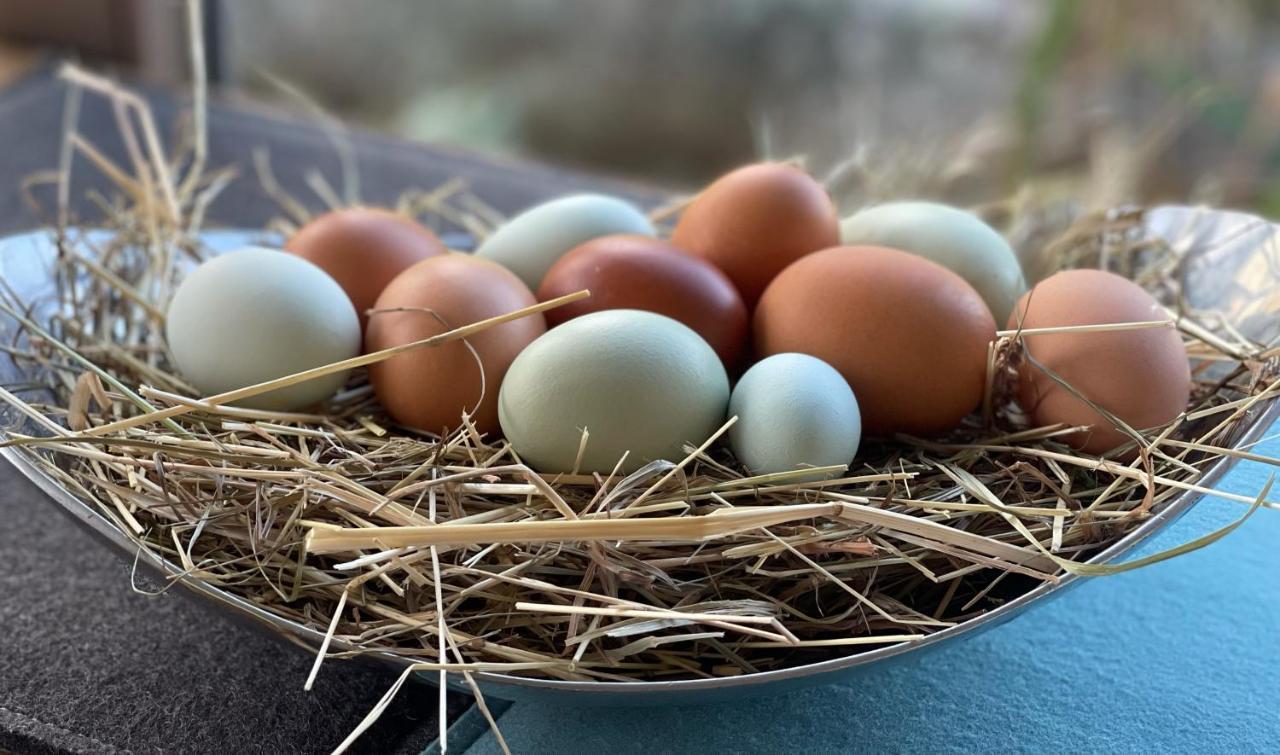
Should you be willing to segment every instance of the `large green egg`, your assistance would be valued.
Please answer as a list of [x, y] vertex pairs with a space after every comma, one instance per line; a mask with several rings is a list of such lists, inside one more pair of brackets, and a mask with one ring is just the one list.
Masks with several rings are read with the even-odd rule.
[[[723, 424], [729, 397], [728, 377], [715, 351], [696, 332], [674, 319], [644, 311], [622, 309], [602, 311], [581, 316], [552, 329], [529, 345], [511, 364], [499, 393], [499, 418], [505, 436], [522, 459], [536, 470], [550, 472], [578, 471], [610, 473], [624, 453], [628, 454], [621, 470], [630, 471], [659, 458], [678, 462], [684, 455], [683, 444], [700, 444]], [[584, 429], [588, 438], [579, 463], [578, 458]]]

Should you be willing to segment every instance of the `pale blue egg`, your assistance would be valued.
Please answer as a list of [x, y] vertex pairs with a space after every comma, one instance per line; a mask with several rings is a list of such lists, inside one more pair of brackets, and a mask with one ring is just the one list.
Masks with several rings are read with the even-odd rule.
[[730, 446], [737, 457], [752, 473], [765, 474], [798, 469], [849, 464], [857, 452], [861, 436], [861, 415], [855, 395], [842, 375], [823, 360], [800, 353], [780, 353], [754, 364], [739, 380], [731, 395], [728, 415], [739, 418], [729, 432]]
[[656, 230], [646, 215], [634, 205], [618, 198], [596, 194], [577, 194], [549, 201], [526, 210], [500, 227], [477, 247], [475, 254], [498, 263], [515, 273], [535, 293], [547, 272], [560, 257], [579, 245], [594, 238], [616, 234], [633, 234], [656, 237]]
[[1018, 299], [1027, 289], [1024, 274], [1014, 250], [1002, 236], [974, 214], [951, 206], [921, 201], [902, 201], [868, 207], [843, 220], [840, 227], [842, 243], [846, 245], [872, 245], [889, 247], [924, 257], [949, 269], [968, 282], [986, 302], [997, 323], [1004, 324]]

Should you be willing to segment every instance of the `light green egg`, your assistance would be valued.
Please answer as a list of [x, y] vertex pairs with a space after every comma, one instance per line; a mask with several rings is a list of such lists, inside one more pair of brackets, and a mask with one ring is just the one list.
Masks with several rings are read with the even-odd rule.
[[907, 201], [877, 205], [862, 210], [843, 220], [840, 227], [842, 243], [848, 245], [873, 245], [890, 247], [922, 256], [948, 268], [967, 281], [984, 299], [998, 324], [1004, 324], [1018, 299], [1027, 289], [1024, 274], [1013, 249], [1001, 235], [974, 214], [957, 208], [931, 202]]
[[[684, 457], [683, 443], [700, 444], [724, 423], [730, 387], [724, 367], [713, 349], [696, 332], [673, 319], [650, 312], [622, 309], [601, 311], [577, 317], [543, 334], [516, 357], [505, 377], [499, 393], [499, 417], [503, 432], [517, 454], [536, 470], [550, 472], [578, 471], [609, 473], [626, 453], [622, 471], [630, 472], [655, 459], [678, 461]], [[578, 461], [584, 429], [588, 438]]]
[[739, 418], [729, 431], [730, 446], [739, 460], [753, 473], [766, 474], [811, 467], [848, 465], [856, 454], [861, 439], [861, 416], [854, 393], [842, 375], [823, 360], [800, 353], [780, 353], [754, 364], [740, 379], [731, 394], [729, 415]]
[[516, 274], [533, 291], [537, 291], [544, 276], [560, 257], [580, 244], [597, 237], [616, 234], [656, 236], [656, 230], [646, 215], [634, 205], [618, 198], [596, 194], [576, 194], [539, 204], [519, 214], [500, 227], [477, 247], [475, 254], [499, 263]]
[[[299, 256], [267, 248], [250, 247], [218, 256], [200, 265], [185, 278], [174, 293], [167, 312], [166, 335], [169, 351], [181, 374], [206, 397], [282, 377], [357, 356], [361, 345], [361, 329], [353, 304], [339, 284], [322, 269]], [[327, 399], [343, 385], [349, 372], [342, 371], [242, 400], [237, 405], [280, 411], [300, 409]]]

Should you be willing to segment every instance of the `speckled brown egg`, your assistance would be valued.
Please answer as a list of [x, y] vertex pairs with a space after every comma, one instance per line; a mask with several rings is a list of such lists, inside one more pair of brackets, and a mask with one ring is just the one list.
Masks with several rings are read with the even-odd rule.
[[314, 263], [335, 279], [351, 299], [363, 328], [367, 323], [366, 310], [372, 307], [384, 288], [399, 274], [415, 263], [446, 252], [446, 247], [433, 232], [409, 217], [382, 209], [362, 207], [353, 207], [328, 212], [313, 219], [290, 237], [283, 248]]
[[638, 235], [614, 235], [591, 240], [579, 246], [556, 262], [544, 279], [537, 295], [542, 302], [583, 289], [591, 290], [592, 297], [548, 311], [546, 315], [550, 327], [590, 312], [613, 309], [638, 309], [665, 315], [686, 325], [703, 337], [715, 350], [728, 370], [738, 365], [745, 349], [748, 329], [748, 313], [740, 295], [724, 273], [706, 261], [689, 255], [667, 242]]
[[861, 408], [864, 433], [883, 436], [898, 432], [925, 435], [951, 430], [979, 405], [984, 391], [988, 345], [995, 337], [995, 322], [981, 296], [958, 275], [935, 263], [908, 253], [883, 247], [849, 246], [826, 249], [803, 257], [781, 273], [762, 295], [754, 317], [755, 344], [760, 357], [787, 352], [808, 353], [834, 366], [851, 385]]
[[[512, 361], [527, 345], [547, 330], [542, 314], [536, 314], [483, 330], [465, 340], [476, 352], [474, 356], [462, 340], [416, 349], [370, 366], [370, 378], [377, 397], [394, 419], [405, 425], [434, 432], [459, 427], [463, 411], [469, 411], [481, 433], [498, 430], [497, 402], [500, 385]], [[422, 339], [478, 321], [535, 305], [535, 296], [513, 273], [493, 262], [462, 254], [451, 253], [426, 259], [405, 270], [387, 286], [375, 304], [375, 310], [405, 308], [409, 311], [377, 312], [370, 317], [365, 337], [365, 349], [370, 352]]]
[[737, 287], [748, 307], [753, 307], [769, 283], [787, 266], [804, 255], [839, 244], [838, 219], [834, 205], [823, 187], [806, 173], [794, 167], [777, 163], [759, 163], [740, 168], [721, 177], [705, 189], [684, 211], [672, 234], [672, 243], [710, 262], [724, 271]]
[[[1021, 367], [1019, 378], [1019, 402], [1038, 426], [1061, 424], [1090, 428], [1064, 438], [1072, 446], [1090, 453], [1106, 453], [1132, 438], [1087, 403], [1053, 380], [1045, 370], [1051, 371], [1090, 401], [1138, 431], [1158, 427], [1173, 420], [1188, 407], [1191, 379], [1187, 354], [1177, 331], [1172, 328], [1143, 329], [1026, 335], [1023, 340], [1030, 358]], [[1150, 294], [1129, 280], [1109, 272], [1083, 269], [1060, 272], [1041, 282], [1019, 300], [1007, 327], [1026, 329], [1164, 320], [1168, 316]]]

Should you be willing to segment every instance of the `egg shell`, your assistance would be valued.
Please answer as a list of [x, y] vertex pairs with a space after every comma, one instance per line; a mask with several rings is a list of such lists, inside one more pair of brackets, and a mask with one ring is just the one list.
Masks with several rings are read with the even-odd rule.
[[[535, 314], [483, 330], [465, 339], [410, 351], [370, 366], [370, 378], [378, 399], [395, 420], [405, 425], [437, 433], [460, 426], [463, 412], [468, 411], [480, 433], [498, 430], [497, 396], [503, 378], [516, 355], [547, 329], [542, 314]], [[421, 311], [381, 312], [372, 315], [367, 328], [365, 348], [370, 352], [416, 341], [488, 318], [531, 306], [537, 302], [532, 293], [514, 274], [495, 263], [463, 254], [452, 253], [429, 258], [409, 268], [389, 284], [377, 301], [374, 309], [408, 308]]]
[[858, 398], [865, 434], [882, 436], [897, 432], [928, 435], [952, 429], [979, 404], [984, 392], [988, 344], [995, 339], [995, 321], [978, 293], [955, 273], [922, 257], [884, 247], [835, 247], [806, 256], [779, 275], [764, 294], [755, 313], [754, 328], [757, 353], [764, 356], [786, 352], [806, 353], [828, 362], [844, 376]]
[[596, 194], [578, 194], [555, 199], [528, 209], [508, 221], [482, 242], [476, 250], [476, 256], [499, 263], [513, 272], [532, 290], [537, 290], [548, 270], [567, 252], [593, 238], [615, 234], [633, 234], [654, 237], [657, 232], [648, 217], [634, 205], [618, 198]]
[[[1187, 408], [1191, 387], [1190, 365], [1183, 343], [1174, 328], [1144, 329], [1027, 335], [1022, 338], [1028, 355], [1093, 402], [1137, 430], [1156, 428], [1173, 420]], [[1019, 301], [1007, 327], [1025, 329], [1163, 320], [1168, 316], [1152, 296], [1132, 281], [1106, 271], [1081, 269], [1060, 272], [1039, 283]], [[1041, 368], [1026, 360], [1019, 371], [1019, 402], [1037, 425], [1090, 426], [1090, 430], [1066, 436], [1066, 442], [1085, 452], [1103, 454], [1130, 440], [1130, 436], [1054, 380]]]
[[[166, 320], [166, 337], [170, 353], [182, 376], [207, 397], [355, 357], [360, 349], [360, 325], [352, 304], [337, 282], [319, 267], [297, 256], [273, 249], [249, 247], [212, 258], [193, 270], [178, 286], [169, 304]], [[235, 402], [239, 406], [280, 411], [300, 409], [325, 400], [341, 387], [349, 374], [344, 371]]]
[[706, 261], [689, 255], [666, 242], [642, 236], [614, 235], [590, 240], [564, 256], [550, 269], [538, 291], [538, 300], [545, 301], [584, 289], [591, 290], [591, 297], [548, 311], [546, 315], [550, 328], [589, 312], [613, 309], [639, 309], [668, 316], [692, 328], [714, 348], [728, 369], [732, 370], [742, 359], [748, 336], [748, 312], [735, 287], [722, 272]]
[[836, 245], [839, 237], [837, 215], [833, 203], [821, 184], [800, 169], [779, 163], [759, 163], [740, 168], [719, 178], [698, 195], [684, 211], [672, 234], [672, 243], [710, 262], [724, 271], [737, 287], [748, 307], [753, 307], [771, 280], [792, 262], [809, 253]]
[[842, 244], [882, 246], [910, 252], [942, 265], [966, 280], [984, 299], [997, 322], [1005, 322], [1018, 299], [1028, 288], [1016, 254], [1005, 238], [974, 214], [954, 207], [930, 202], [909, 201], [883, 204], [866, 208], [843, 220], [840, 226]]
[[285, 249], [314, 263], [331, 275], [349, 296], [364, 328], [367, 323], [366, 311], [373, 306], [385, 286], [408, 267], [426, 258], [447, 253], [445, 245], [433, 232], [407, 216], [378, 208], [354, 207], [331, 211], [313, 219], [286, 240]]
[[585, 427], [589, 435], [578, 469], [608, 474], [629, 451], [621, 471], [630, 472], [654, 459], [681, 460], [683, 443], [702, 443], [723, 423], [730, 392], [726, 371], [713, 349], [690, 328], [668, 317], [649, 312], [619, 309], [584, 314], [548, 331], [515, 359], [503, 383], [499, 403], [502, 430], [518, 455], [535, 469], [546, 472], [565, 472], [574, 469]]
[[753, 473], [764, 474], [792, 470], [805, 466], [848, 465], [856, 454], [861, 436], [861, 420], [858, 402], [847, 382], [835, 368], [818, 358], [798, 353], [782, 353], [765, 358], [746, 371], [732, 390], [728, 414], [739, 418], [729, 431], [729, 443], [736, 457]]

